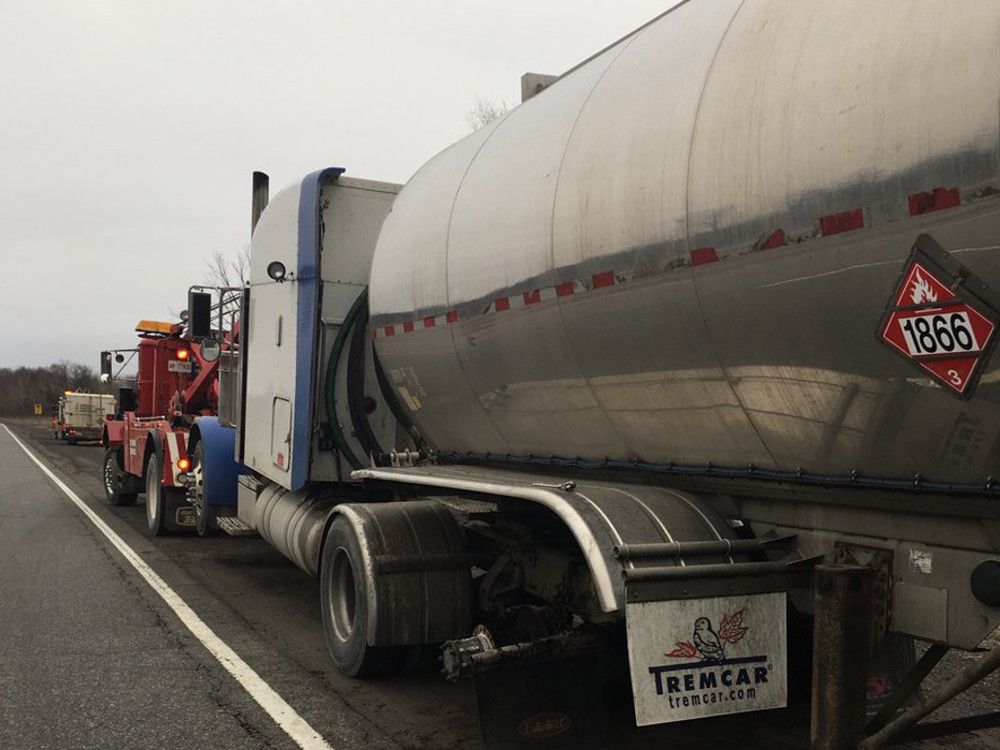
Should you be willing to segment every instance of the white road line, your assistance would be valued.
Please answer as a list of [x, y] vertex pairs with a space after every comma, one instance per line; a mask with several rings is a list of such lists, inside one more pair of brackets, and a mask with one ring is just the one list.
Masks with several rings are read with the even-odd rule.
[[291, 739], [305, 750], [333, 750], [331, 746], [275, 691], [201, 620], [198, 616], [140, 556], [60, 479], [34, 455], [16, 435], [4, 424], [4, 429], [30, 458], [102, 533], [173, 611], [187, 628]]
[[842, 268], [816, 274], [797, 277], [762, 285], [757, 287], [759, 289], [767, 289], [781, 286], [843, 273], [857, 270], [888, 265], [897, 265], [902, 262], [898, 260], [892, 260], [852, 265]]

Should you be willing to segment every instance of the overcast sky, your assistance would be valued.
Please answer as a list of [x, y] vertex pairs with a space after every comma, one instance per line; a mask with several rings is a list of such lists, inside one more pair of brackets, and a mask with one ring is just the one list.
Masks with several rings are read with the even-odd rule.
[[0, 0], [0, 295], [4, 313], [0, 327], [0, 366], [43, 365], [64, 359], [96, 367], [100, 349], [134, 346], [133, 328], [138, 318], [161, 318], [184, 307], [187, 286], [205, 279], [205, 259], [218, 249], [233, 254], [249, 241], [250, 174], [255, 168], [270, 173], [272, 192], [322, 166], [344, 166], [352, 176], [403, 182], [426, 160], [470, 131], [464, 116], [479, 97], [516, 104], [522, 72], [560, 73], [665, 10], [671, 0], [559, 0], [509, 1], [450, 0], [285, 2]]

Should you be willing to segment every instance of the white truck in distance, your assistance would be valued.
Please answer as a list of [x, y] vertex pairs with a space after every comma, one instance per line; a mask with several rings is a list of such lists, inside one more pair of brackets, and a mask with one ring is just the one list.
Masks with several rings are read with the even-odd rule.
[[58, 415], [55, 437], [73, 444], [80, 440], [100, 440], [106, 415], [115, 413], [116, 407], [116, 400], [113, 396], [105, 394], [82, 393], [67, 391], [59, 398]]

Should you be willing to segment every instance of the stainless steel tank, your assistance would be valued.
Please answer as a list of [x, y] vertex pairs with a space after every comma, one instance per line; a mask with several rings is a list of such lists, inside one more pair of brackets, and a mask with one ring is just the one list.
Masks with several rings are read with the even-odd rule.
[[390, 380], [424, 436], [441, 451], [713, 465], [897, 478], [923, 477], [975, 487], [1000, 471], [1000, 367], [993, 356], [970, 400], [960, 400], [876, 339], [877, 328], [916, 237], [925, 231], [986, 282], [1000, 285], [1000, 4], [994, 1], [792, 2], [785, 0], [694, 0], [685, 2], [566, 74], [539, 95], [431, 159], [405, 186], [383, 227], [373, 262], [370, 297], [376, 348]]

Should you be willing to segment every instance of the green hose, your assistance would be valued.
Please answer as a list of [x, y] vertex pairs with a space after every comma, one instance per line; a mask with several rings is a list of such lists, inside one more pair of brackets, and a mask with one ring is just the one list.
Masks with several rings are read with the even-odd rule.
[[368, 288], [366, 287], [351, 306], [347, 313], [335, 340], [327, 365], [325, 385], [325, 400], [327, 420], [337, 448], [354, 470], [363, 468], [363, 464], [358, 459], [348, 444], [336, 414], [336, 396], [335, 392], [336, 374], [349, 332], [353, 326], [358, 316], [367, 303]]

